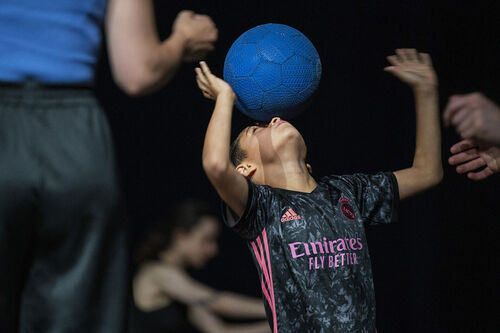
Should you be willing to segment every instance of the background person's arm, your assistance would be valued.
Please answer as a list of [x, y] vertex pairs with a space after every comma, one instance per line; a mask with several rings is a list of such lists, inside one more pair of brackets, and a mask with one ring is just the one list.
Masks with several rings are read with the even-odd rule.
[[139, 95], [151, 92], [162, 87], [173, 77], [182, 61], [193, 61], [202, 59], [208, 52], [214, 49], [213, 43], [217, 40], [218, 33], [214, 23], [209, 16], [196, 14], [191, 11], [181, 11], [173, 23], [172, 34], [164, 41], [160, 41], [156, 27], [152, 0], [110, 0], [106, 20], [106, 34], [111, 66], [114, 78], [118, 85], [127, 93], [131, 95]]
[[264, 305], [262, 300], [257, 298], [242, 295], [230, 292], [218, 292], [214, 298], [210, 302], [206, 302], [206, 306], [215, 312], [227, 317], [244, 318], [265, 318], [266, 316]]
[[270, 333], [271, 331], [267, 321], [262, 321], [254, 323], [240, 324], [231, 324], [225, 323], [203, 306], [194, 306], [189, 309], [189, 318], [191, 323], [203, 333]]
[[412, 167], [400, 170], [394, 172], [398, 182], [400, 199], [405, 199], [436, 185], [441, 181], [443, 174], [441, 156], [441, 139], [438, 104], [437, 77], [428, 54], [418, 52], [414, 49], [397, 49], [395, 55], [389, 56], [388, 61], [392, 64], [384, 69], [393, 74], [412, 88], [415, 96], [416, 114], [416, 143], [415, 152]]
[[157, 271], [155, 280], [160, 289], [171, 298], [191, 306], [201, 305], [215, 312], [227, 317], [244, 318], [265, 318], [266, 316], [263, 303], [260, 299], [223, 291], [217, 291], [207, 286], [192, 279], [189, 275], [182, 271], [176, 269], [166, 268], [162, 268]]

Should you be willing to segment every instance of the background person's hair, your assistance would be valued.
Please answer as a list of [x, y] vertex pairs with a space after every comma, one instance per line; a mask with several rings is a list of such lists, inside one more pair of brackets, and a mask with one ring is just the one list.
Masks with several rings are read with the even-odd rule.
[[202, 217], [210, 216], [217, 218], [217, 216], [213, 209], [206, 203], [196, 200], [187, 200], [173, 207], [165, 217], [159, 219], [151, 229], [139, 246], [134, 257], [134, 262], [138, 265], [146, 261], [159, 259], [158, 254], [165, 249], [171, 246], [172, 239], [175, 232], [188, 232], [199, 223]]

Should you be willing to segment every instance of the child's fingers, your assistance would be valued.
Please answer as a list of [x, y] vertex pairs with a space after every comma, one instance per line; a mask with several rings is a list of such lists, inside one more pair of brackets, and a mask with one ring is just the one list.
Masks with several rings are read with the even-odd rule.
[[204, 84], [197, 78], [197, 80], [196, 78], [197, 84], [200, 90], [209, 90], [207, 86]]
[[400, 64], [400, 62], [397, 56], [395, 55], [390, 55], [392, 56], [387, 56], [387, 59], [390, 64], [394, 66], [396, 66]]
[[205, 84], [198, 80], [197, 79], [198, 86], [202, 92], [209, 94], [211, 94], [211, 89], [205, 85]]
[[420, 56], [421, 62], [430, 66], [432, 66], [432, 61], [430, 55], [427, 53], [420, 53]]
[[203, 96], [207, 98], [212, 99], [212, 98], [211, 94], [206, 91], [202, 91]]
[[418, 60], [418, 55], [416, 49], [403, 49], [403, 53], [405, 54], [407, 60], [414, 62]]
[[404, 76], [402, 75], [400, 70], [398, 70], [398, 67], [394, 66], [388, 66], [384, 68], [384, 71], [388, 72], [392, 74], [401, 80], [404, 80]]
[[396, 66], [388, 66], [384, 68], [384, 71], [388, 72], [398, 77], [398, 70]]
[[210, 89], [208, 87], [198, 80], [197, 79], [197, 84], [200, 90], [205, 91], [210, 91]]
[[206, 85], [209, 85], [208, 80], [204, 72], [198, 67], [196, 67], [195, 70], [197, 75], [197, 79], [198, 79]]
[[197, 75], [196, 78], [196, 79], [198, 86], [203, 87], [209, 88], [208, 87], [208, 85], [205, 79], [204, 80], [201, 76]]
[[399, 62], [403, 62], [407, 61], [406, 55], [404, 51], [402, 50], [404, 49], [396, 49], [395, 51], [398, 58]]
[[207, 78], [209, 81], [210, 79], [210, 75], [212, 75], [212, 74], [208, 66], [205, 61], [201, 61], [200, 64], [201, 69]]
[[211, 91], [211, 85], [208, 81], [206, 77], [201, 71], [201, 69], [198, 69], [198, 71], [202, 74], [197, 75], [196, 79], [197, 81], [197, 83], [200, 89], [204, 90]]

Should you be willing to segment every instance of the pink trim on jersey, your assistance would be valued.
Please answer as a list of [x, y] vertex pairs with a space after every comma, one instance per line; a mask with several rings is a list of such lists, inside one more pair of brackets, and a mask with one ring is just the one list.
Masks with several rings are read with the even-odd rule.
[[268, 264], [270, 277], [271, 283], [271, 295], [273, 302], [273, 309], [272, 307], [273, 313], [273, 322], [275, 330], [276, 333], [277, 331], [277, 320], [275, 304], [274, 289], [272, 281], [272, 273], [270, 261], [270, 257], [268, 245], [267, 234], [265, 229], [264, 228], [262, 235], [263, 233], [263, 239], [267, 258], [267, 262]]
[[[264, 248], [263, 247], [260, 237], [256, 237], [257, 245], [252, 240], [251, 245], [258, 263], [261, 269], [263, 277], [261, 275], [261, 285], [263, 293], [268, 302], [272, 312], [273, 318], [273, 333], [277, 333], [277, 320], [275, 302], [274, 291], [272, 279], [272, 274], [270, 262], [270, 258], [266, 230], [264, 229], [262, 233], [262, 236], [264, 244]], [[264, 284], [264, 277], [266, 282]], [[264, 250], [265, 248], [265, 256], [264, 254]]]

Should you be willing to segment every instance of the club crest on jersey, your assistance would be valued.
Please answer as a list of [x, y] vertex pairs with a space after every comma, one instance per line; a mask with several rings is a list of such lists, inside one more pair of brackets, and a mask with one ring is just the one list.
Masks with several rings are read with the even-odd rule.
[[341, 198], [340, 201], [341, 206], [341, 210], [344, 216], [348, 219], [352, 221], [354, 221], [356, 217], [353, 209], [349, 202], [349, 200], [345, 198]]
[[299, 220], [301, 219], [300, 215], [296, 214], [292, 208], [289, 208], [283, 215], [281, 219], [281, 222], [285, 222], [295, 220]]

